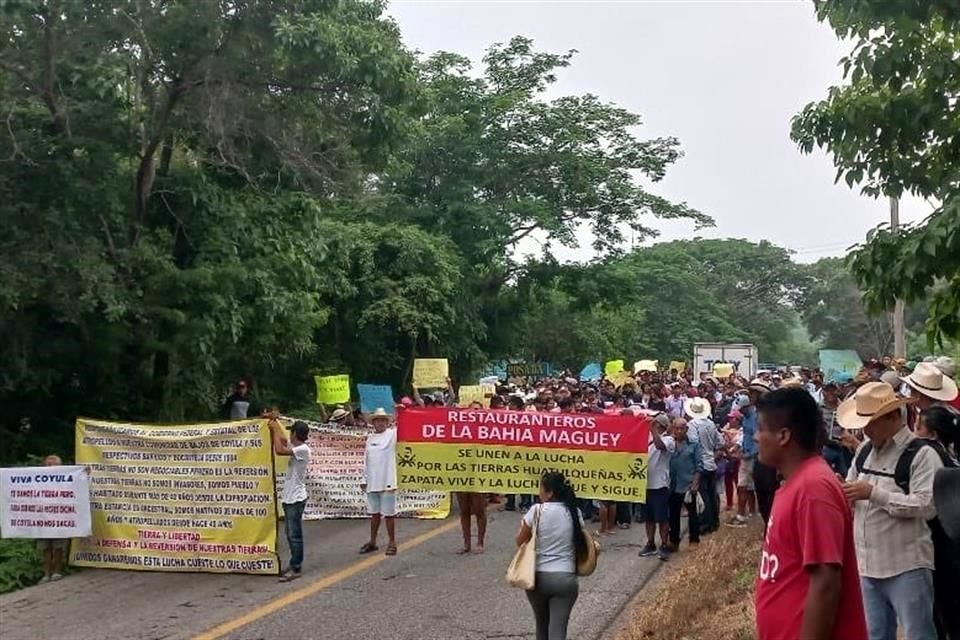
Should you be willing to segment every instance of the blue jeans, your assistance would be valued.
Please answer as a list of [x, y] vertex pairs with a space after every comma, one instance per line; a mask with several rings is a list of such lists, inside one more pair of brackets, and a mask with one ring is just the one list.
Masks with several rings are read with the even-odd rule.
[[863, 577], [861, 579], [868, 630], [870, 640], [896, 640], [898, 620], [901, 626], [905, 640], [935, 640], [937, 636], [933, 614], [934, 591], [933, 586], [933, 572], [928, 569], [915, 569], [893, 577], [883, 579]]
[[303, 559], [303, 544], [302, 521], [306, 500], [289, 504], [283, 503], [285, 529], [291, 555], [289, 568], [297, 572], [301, 570]]

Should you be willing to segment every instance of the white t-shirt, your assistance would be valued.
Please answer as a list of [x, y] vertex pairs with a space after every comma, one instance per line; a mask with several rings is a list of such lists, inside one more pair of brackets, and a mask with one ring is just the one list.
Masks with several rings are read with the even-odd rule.
[[395, 428], [388, 428], [381, 433], [374, 432], [369, 434], [366, 439], [364, 472], [363, 476], [368, 492], [391, 491], [397, 489], [396, 448], [397, 437]]
[[652, 490], [670, 487], [670, 475], [669, 468], [670, 458], [677, 448], [674, 439], [668, 435], [664, 435], [660, 437], [666, 447], [666, 451], [662, 451], [654, 446], [652, 435], [648, 441], [648, 468], [647, 489]]
[[[540, 514], [536, 544], [536, 572], [555, 572], [576, 573], [576, 555], [573, 540], [573, 522], [568, 509], [565, 504], [558, 502], [548, 502], [536, 505], [523, 516], [523, 520], [531, 529], [538, 511]], [[582, 514], [578, 510], [579, 524], [583, 524]]]
[[281, 500], [282, 504], [291, 504], [307, 500], [307, 492], [305, 484], [307, 467], [310, 457], [310, 450], [307, 443], [292, 447], [292, 454], [289, 458], [288, 467], [285, 477]]

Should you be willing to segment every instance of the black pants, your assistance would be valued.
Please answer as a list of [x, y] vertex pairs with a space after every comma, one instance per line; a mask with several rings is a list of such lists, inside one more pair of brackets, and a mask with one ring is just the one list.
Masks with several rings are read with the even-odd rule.
[[960, 544], [947, 536], [938, 520], [934, 520], [930, 525], [934, 544], [935, 571], [933, 576], [935, 596], [934, 603], [934, 617], [939, 640], [960, 640], [960, 607], [956, 607], [957, 597], [960, 592]]
[[684, 493], [679, 493], [673, 492], [670, 494], [669, 535], [671, 544], [675, 547], [679, 547], [680, 540], [681, 514], [682, 510], [685, 506], [688, 514], [688, 533], [690, 542], [695, 543], [699, 542], [700, 525], [697, 510], [696, 500], [694, 499], [691, 504], [684, 505]]
[[616, 502], [616, 521], [619, 525], [631, 523], [633, 518], [633, 504], [628, 502]]
[[772, 507], [775, 492], [777, 488], [777, 473], [774, 468], [767, 466], [756, 460], [754, 467], [754, 480], [757, 505], [765, 526], [768, 522]]
[[713, 532], [719, 529], [719, 510], [720, 506], [716, 483], [716, 471], [702, 471], [700, 474], [699, 493], [704, 502], [704, 510], [701, 520], [701, 529], [705, 533]]

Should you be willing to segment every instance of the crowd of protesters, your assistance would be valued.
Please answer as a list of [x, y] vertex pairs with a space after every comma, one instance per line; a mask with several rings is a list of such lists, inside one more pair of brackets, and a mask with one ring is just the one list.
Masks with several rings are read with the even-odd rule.
[[[469, 406], [541, 412], [647, 415], [650, 419], [645, 500], [639, 504], [578, 499], [563, 476], [544, 478], [539, 495], [501, 496], [461, 492], [457, 497], [465, 552], [484, 552], [487, 504], [505, 498], [502, 508], [526, 513], [517, 543], [530, 539], [534, 516], [543, 518], [543, 548], [558, 552], [552, 560], [537, 553], [537, 575], [560, 571], [565, 575], [544, 576], [544, 590], [528, 593], [537, 621], [537, 638], [562, 638], [577, 595], [574, 550], [583, 547], [580, 521], [598, 523], [597, 536], [613, 535], [639, 521], [645, 524], [646, 543], [638, 554], [666, 561], [681, 546], [681, 521], [686, 514], [689, 545], [720, 529], [723, 506], [729, 527], [744, 527], [758, 515], [763, 520], [765, 535], [756, 591], [757, 635], [761, 640], [803, 638], [894, 640], [960, 639], [960, 487], [957, 472], [941, 473], [956, 466], [960, 437], [960, 411], [955, 364], [949, 357], [914, 363], [886, 358], [868, 363], [850, 381], [825, 381], [819, 370], [762, 371], [752, 380], [734, 373], [725, 379], [686, 371], [642, 371], [613, 379], [582, 380], [570, 372], [538, 380], [500, 379], [485, 398]], [[385, 521], [388, 536], [387, 555], [396, 555], [396, 436], [387, 413], [380, 409], [369, 416], [342, 405], [325, 417], [329, 422], [351, 426], [369, 425], [364, 481], [371, 523], [370, 536], [360, 553], [375, 552], [380, 524]], [[291, 457], [281, 498], [291, 556], [283, 579], [298, 578], [303, 562], [302, 514], [307, 497], [308, 425], [296, 421], [286, 438], [274, 410], [268, 416], [275, 453]], [[257, 416], [260, 409], [245, 382], [223, 404], [224, 418]], [[399, 407], [455, 405], [457, 392], [448, 379], [447, 388], [401, 398]], [[45, 550], [45, 568], [50, 580], [59, 578], [56, 549]], [[549, 619], [555, 603], [561, 619]]]

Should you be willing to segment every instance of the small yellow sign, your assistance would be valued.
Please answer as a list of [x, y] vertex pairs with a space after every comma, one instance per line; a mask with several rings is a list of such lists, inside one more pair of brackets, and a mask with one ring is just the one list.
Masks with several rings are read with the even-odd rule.
[[604, 368], [604, 372], [606, 376], [611, 378], [615, 375], [624, 371], [625, 365], [624, 360], [620, 359], [618, 360], [612, 360], [605, 363]]
[[330, 376], [315, 376], [315, 381], [317, 389], [317, 403], [331, 405], [350, 401], [350, 392], [349, 375], [345, 374]]
[[415, 359], [413, 373], [413, 386], [418, 389], [441, 388], [446, 387], [449, 374], [449, 365], [447, 359], [444, 358], [440, 359]]

